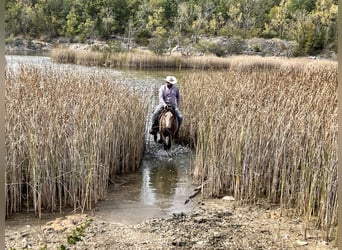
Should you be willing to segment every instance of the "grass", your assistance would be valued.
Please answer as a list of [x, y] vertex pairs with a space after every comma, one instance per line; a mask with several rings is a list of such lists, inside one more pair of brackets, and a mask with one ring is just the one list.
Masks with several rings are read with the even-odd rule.
[[140, 166], [144, 150], [144, 142], [145, 118], [147, 110], [146, 102], [137, 93], [122, 86], [117, 81], [112, 81], [110, 76], [99, 74], [94, 71], [88, 74], [55, 68], [44, 67], [40, 68], [21, 65], [17, 71], [6, 70], [6, 124], [6, 215], [9, 216], [13, 213], [24, 210], [33, 211], [40, 217], [43, 209], [50, 211], [61, 211], [66, 207], [71, 207], [75, 210], [91, 209], [92, 205], [105, 197], [109, 180], [113, 179], [115, 174], [133, 171]]
[[337, 63], [325, 61], [250, 58], [246, 60], [237, 58], [226, 71], [199, 72], [183, 76], [180, 80], [182, 94], [184, 99], [182, 109], [184, 120], [181, 136], [191, 138], [196, 150], [196, 159], [194, 165], [194, 179], [201, 184], [206, 183], [203, 192], [212, 197], [219, 197], [229, 194], [244, 202], [255, 203], [261, 198], [273, 203], [280, 203], [282, 209], [294, 208], [297, 214], [305, 217], [307, 222], [316, 220], [316, 225], [326, 231], [326, 240], [334, 238], [337, 231]]

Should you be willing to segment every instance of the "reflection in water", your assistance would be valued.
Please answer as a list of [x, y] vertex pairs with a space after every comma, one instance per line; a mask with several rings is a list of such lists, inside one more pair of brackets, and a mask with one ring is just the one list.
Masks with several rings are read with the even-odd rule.
[[194, 186], [192, 185], [191, 178], [188, 174], [190, 166], [190, 162], [191, 154], [189, 153], [179, 155], [173, 158], [160, 158], [158, 154], [156, 152], [146, 156], [143, 161], [140, 170], [135, 173], [125, 175], [120, 177], [123, 184], [120, 189], [116, 188], [109, 192], [106, 200], [101, 202], [97, 205], [96, 212], [97, 216], [113, 221], [121, 223], [138, 223], [151, 218], [168, 216], [173, 213], [188, 212], [195, 206], [195, 202], [184, 204], [186, 199], [190, 196], [193, 191]]
[[177, 184], [177, 171], [176, 167], [174, 163], [168, 163], [159, 168], [155, 167], [151, 169], [150, 174], [151, 181], [150, 179], [151, 186], [155, 188], [155, 191], [156, 195], [160, 195], [162, 197], [167, 196], [165, 197], [170, 197], [175, 193], [175, 189]]
[[175, 164], [171, 162], [164, 165], [158, 166], [154, 166], [150, 168], [144, 168], [142, 172], [143, 172], [143, 179], [141, 193], [141, 201], [147, 204], [156, 204], [163, 209], [169, 208], [172, 204], [172, 200], [176, 190], [177, 186], [178, 178], [177, 174], [177, 169]]

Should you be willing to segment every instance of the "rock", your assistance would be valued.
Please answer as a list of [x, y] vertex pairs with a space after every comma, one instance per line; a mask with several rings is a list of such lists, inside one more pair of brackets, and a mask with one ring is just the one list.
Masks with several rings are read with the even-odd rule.
[[321, 242], [322, 245], [327, 246], [328, 244], [328, 242], [324, 241]]
[[47, 222], [43, 229], [46, 232], [62, 232], [73, 229], [76, 225], [81, 224], [87, 217], [87, 215], [83, 214], [73, 214], [75, 215], [71, 215], [64, 217], [58, 218], [49, 222]]
[[197, 217], [199, 218], [195, 218], [192, 220], [196, 223], [202, 223], [206, 222], [206, 219], [202, 217]]
[[219, 212], [215, 215], [219, 218], [222, 218], [232, 216], [233, 214], [231, 212], [227, 211], [223, 212]]
[[308, 245], [308, 242], [307, 241], [297, 240], [296, 243], [298, 246], [303, 246]]
[[22, 246], [24, 249], [29, 247], [29, 244], [26, 238], [25, 237], [22, 241]]
[[229, 201], [233, 201], [236, 199], [234, 197], [230, 196], [226, 196], [222, 198], [222, 200]]
[[176, 240], [172, 242], [172, 245], [175, 246], [186, 246], [187, 245], [187, 241], [183, 239], [178, 239], [180, 240]]
[[214, 232], [213, 235], [214, 238], [222, 238], [223, 237], [223, 233], [221, 232]]

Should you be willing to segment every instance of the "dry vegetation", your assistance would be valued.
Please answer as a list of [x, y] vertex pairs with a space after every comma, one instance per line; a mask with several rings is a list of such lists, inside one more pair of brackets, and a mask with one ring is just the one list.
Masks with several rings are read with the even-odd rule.
[[[187, 68], [185, 62], [197, 69], [221, 68], [225, 70], [200, 71], [184, 75], [179, 82], [183, 97], [182, 111], [184, 116], [181, 138], [191, 141], [196, 150], [196, 159], [194, 165], [194, 179], [203, 185], [203, 192], [214, 197], [230, 194], [237, 199], [250, 203], [256, 202], [261, 198], [273, 203], [279, 203], [284, 215], [291, 209], [296, 215], [304, 216], [308, 224], [313, 222], [326, 233], [326, 240], [336, 239], [337, 225], [337, 62], [306, 60], [302, 59], [284, 60], [273, 58], [242, 57], [220, 58], [179, 58], [120, 54], [107, 55], [58, 51], [58, 55], [52, 55], [55, 61], [98, 66], [147, 68], [170, 67]], [[92, 203], [104, 197], [108, 181], [115, 173], [128, 171], [138, 167], [143, 153], [144, 125], [146, 114], [146, 104], [119, 85], [111, 85], [107, 77], [91, 75], [82, 77], [52, 69], [29, 68], [21, 66], [18, 73], [6, 72], [6, 137], [7, 159], [6, 179], [7, 187], [7, 215], [26, 207], [39, 213], [45, 207], [53, 211], [68, 206], [81, 209], [90, 208]]]
[[56, 62], [61, 63], [71, 63], [90, 66], [95, 66], [115, 68], [121, 67], [122, 68], [149, 69], [224, 69], [230, 66], [227, 62], [227, 59], [209, 55], [200, 57], [200, 59], [193, 57], [186, 57], [179, 55], [158, 56], [148, 51], [144, 51], [140, 50], [133, 53], [126, 52], [120, 53], [116, 53], [96, 52], [72, 49], [57, 48], [51, 51], [51, 59]]
[[305, 216], [307, 222], [315, 221], [317, 226], [326, 231], [327, 240], [336, 237], [337, 227], [337, 63], [321, 61], [268, 59], [254, 58], [234, 58], [228, 70], [217, 72], [200, 72], [187, 75], [180, 80], [184, 100], [182, 109], [184, 116], [183, 136], [190, 136], [196, 148], [196, 158], [193, 177], [204, 186], [204, 191], [212, 197], [230, 194], [246, 202], [255, 202], [261, 197], [270, 202], [280, 203], [281, 208], [292, 208], [297, 215]]
[[107, 191], [108, 182], [117, 172], [129, 172], [139, 167], [144, 149], [144, 135], [147, 107], [142, 98], [126, 88], [110, 80], [110, 77], [92, 72], [88, 74], [55, 68], [26, 66], [21, 65], [17, 70], [6, 70], [6, 145], [7, 156], [6, 177], [6, 215], [25, 209], [32, 210], [40, 217], [42, 209], [58, 211], [66, 207], [71, 207], [77, 210], [91, 209], [93, 203], [104, 198]]

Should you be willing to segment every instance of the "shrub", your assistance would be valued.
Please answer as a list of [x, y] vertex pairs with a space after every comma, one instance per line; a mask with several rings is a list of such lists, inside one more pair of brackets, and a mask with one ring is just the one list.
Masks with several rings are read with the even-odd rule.
[[139, 32], [135, 38], [135, 42], [140, 45], [143, 46], [148, 46], [149, 42], [149, 40], [152, 36], [150, 32], [146, 30], [142, 30], [144, 31]]
[[166, 45], [167, 39], [163, 37], [159, 36], [158, 36], [151, 39], [150, 38], [150, 42], [148, 46], [150, 50], [154, 52], [157, 55], [161, 55], [166, 52]]

